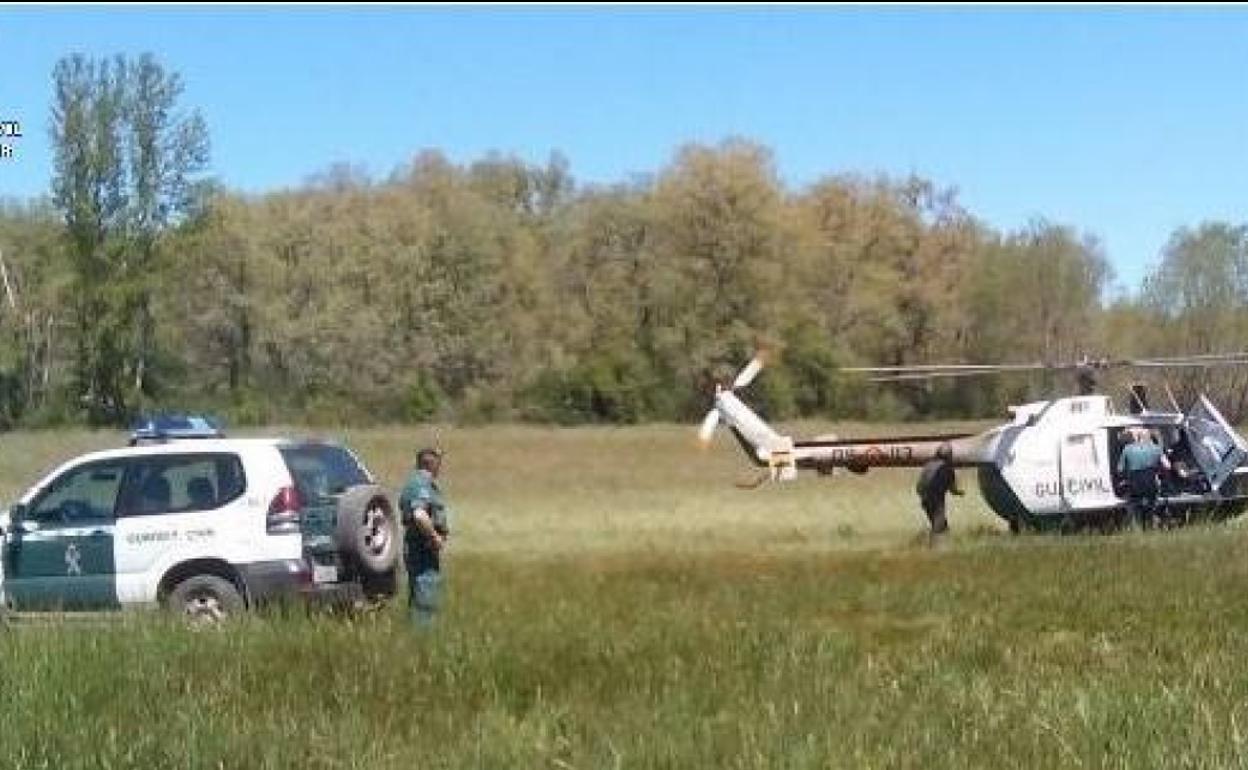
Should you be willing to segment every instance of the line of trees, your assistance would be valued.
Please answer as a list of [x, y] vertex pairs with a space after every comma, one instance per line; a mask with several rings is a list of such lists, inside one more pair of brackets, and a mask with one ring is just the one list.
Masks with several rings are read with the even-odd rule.
[[[569, 423], [686, 419], [705, 410], [708, 389], [742, 365], [760, 344], [780, 352], [776, 363], [754, 386], [753, 398], [774, 417], [813, 415], [878, 419], [985, 414], [1066, 383], [1012, 377], [880, 387], [843, 376], [842, 365], [1074, 360], [1080, 356], [1215, 352], [1234, 347], [1248, 329], [1248, 227], [1212, 222], [1174, 233], [1159, 265], [1136, 294], [1106, 301], [1112, 275], [1096, 239], [1065, 226], [1038, 220], [1017, 233], [998, 233], [960, 206], [954, 193], [920, 178], [888, 179], [834, 173], [799, 191], [781, 183], [769, 148], [744, 139], [683, 147], [654, 175], [614, 185], [578, 185], [561, 155], [537, 165], [495, 153], [462, 166], [426, 150], [382, 180], [339, 165], [291, 190], [248, 197], [207, 182], [207, 133], [198, 114], [179, 110], [181, 83], [150, 57], [98, 61], [73, 56], [57, 65], [52, 128], [57, 160], [51, 198], [0, 206], [0, 425], [122, 421], [142, 408], [213, 409], [237, 421], [308, 420], [388, 421], [525, 419]], [[1247, 406], [1248, 380], [1223, 371], [1239, 413]], [[1176, 383], [1184, 394], [1201, 383], [1190, 377]]]

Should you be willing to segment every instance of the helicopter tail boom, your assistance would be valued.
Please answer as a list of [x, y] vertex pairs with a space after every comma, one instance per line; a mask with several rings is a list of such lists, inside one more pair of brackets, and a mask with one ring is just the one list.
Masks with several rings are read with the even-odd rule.
[[[821, 438], [797, 441], [776, 431], [730, 389], [719, 389], [710, 417], [704, 424], [712, 426], [723, 420], [752, 464], [770, 469], [772, 479], [792, 480], [800, 468], [826, 473], [838, 467], [861, 473], [872, 467], [919, 467], [935, 456], [940, 447], [947, 443], [951, 450], [951, 460], [956, 467], [980, 465], [988, 460], [985, 434], [962, 433], [847, 440]], [[704, 433], [703, 440], [709, 440], [709, 434]]]
[[794, 450], [799, 467], [808, 467], [820, 470], [843, 467], [860, 473], [872, 467], [919, 467], [934, 458], [942, 445], [949, 444], [952, 464], [959, 467], [974, 466], [985, 462], [984, 437], [980, 434], [959, 433], [830, 441], [820, 440], [796, 442]]

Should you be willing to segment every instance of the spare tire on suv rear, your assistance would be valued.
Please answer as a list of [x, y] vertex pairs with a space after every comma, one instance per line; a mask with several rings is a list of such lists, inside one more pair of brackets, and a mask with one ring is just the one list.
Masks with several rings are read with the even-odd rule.
[[341, 496], [338, 503], [334, 540], [338, 549], [351, 557], [365, 576], [380, 576], [392, 573], [397, 563], [401, 546], [400, 532], [393, 507], [383, 487], [370, 484], [361, 484], [347, 489]]

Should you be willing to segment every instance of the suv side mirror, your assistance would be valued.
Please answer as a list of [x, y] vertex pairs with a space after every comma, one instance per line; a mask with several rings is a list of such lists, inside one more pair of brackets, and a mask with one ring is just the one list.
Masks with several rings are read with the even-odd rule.
[[19, 529], [22, 520], [27, 512], [26, 506], [19, 503], [15, 503], [9, 508], [8, 515], [8, 527], [0, 526], [0, 536], [7, 535], [9, 531], [15, 531]]

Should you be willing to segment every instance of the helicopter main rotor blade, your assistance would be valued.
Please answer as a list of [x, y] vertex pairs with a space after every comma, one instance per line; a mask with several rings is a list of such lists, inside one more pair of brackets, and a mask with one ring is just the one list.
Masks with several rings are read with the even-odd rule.
[[877, 373], [881, 374], [894, 373], [913, 373], [950, 371], [983, 372], [1042, 369], [1048, 366], [1040, 363], [1021, 363], [1019, 364], [948, 364], [885, 366], [841, 367], [840, 371], [856, 373]]
[[1248, 364], [1248, 358], [1240, 358], [1238, 359], [1215, 359], [1196, 361], [1141, 361], [1130, 364], [1131, 368], [1170, 368], [1203, 367], [1231, 366]]
[[963, 370], [955, 369], [933, 370], [916, 372], [910, 371], [899, 371], [868, 378], [869, 382], [880, 383], [966, 377], [1036, 370], [1041, 369], [1052, 371], [1078, 370], [1082, 365], [1097, 369], [1113, 368], [1167, 369], [1172, 368], [1210, 368], [1214, 367], [1248, 365], [1248, 357], [1242, 358], [1224, 358], [1188, 361], [1179, 360], [1151, 361], [1147, 360], [1115, 362], [1109, 364], [1073, 365], [1060, 365], [1037, 367], [984, 368]]
[[1178, 362], [1212, 360], [1248, 360], [1248, 351], [1241, 351], [1232, 353], [1198, 354], [1170, 357], [1155, 357], [1145, 358], [1141, 360], [1153, 362]]
[[924, 375], [943, 376], [959, 376], [963, 374], [980, 374], [1019, 371], [1062, 371], [1086, 368], [1099, 370], [1115, 368], [1223, 365], [1237, 365], [1248, 363], [1248, 352], [1131, 359], [1087, 359], [1079, 362], [1059, 363], [1032, 362], [992, 364], [918, 364], [908, 365], [840, 367], [841, 372], [896, 376], [905, 375], [917, 378]]
[[882, 375], [868, 378], [868, 382], [884, 383], [889, 382], [916, 381], [932, 379], [971, 377], [994, 374], [1009, 373], [1009, 370], [977, 370], [975, 371], [948, 371], [901, 373], [890, 375]]

